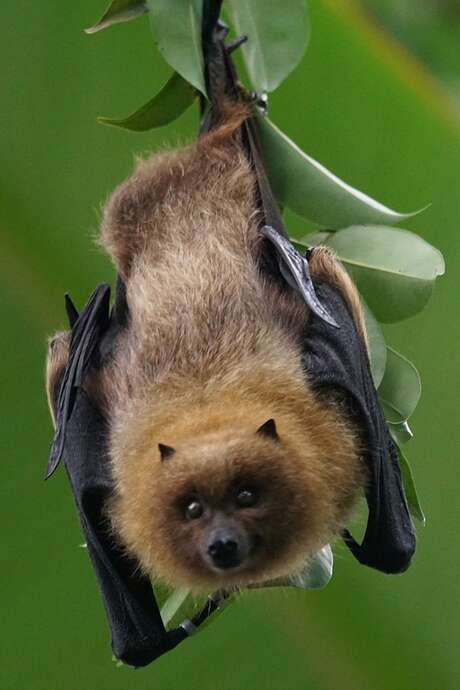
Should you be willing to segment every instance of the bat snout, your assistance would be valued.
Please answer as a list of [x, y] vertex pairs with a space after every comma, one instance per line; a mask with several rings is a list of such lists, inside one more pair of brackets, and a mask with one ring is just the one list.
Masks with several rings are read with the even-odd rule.
[[222, 570], [226, 570], [240, 566], [249, 554], [245, 537], [235, 529], [229, 528], [219, 528], [211, 532], [208, 537], [206, 544], [207, 559], [214, 569]]

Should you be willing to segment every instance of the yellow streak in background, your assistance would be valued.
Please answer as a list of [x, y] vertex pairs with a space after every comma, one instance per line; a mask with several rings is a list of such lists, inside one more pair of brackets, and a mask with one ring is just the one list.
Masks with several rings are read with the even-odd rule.
[[375, 59], [389, 68], [394, 75], [411, 91], [417, 95], [439, 117], [453, 130], [456, 136], [460, 136], [460, 109], [450, 95], [448, 91], [421, 61], [393, 36], [378, 19], [357, 0], [322, 0], [323, 5], [333, 14], [348, 26], [352, 25], [353, 33], [364, 42], [366, 47]]

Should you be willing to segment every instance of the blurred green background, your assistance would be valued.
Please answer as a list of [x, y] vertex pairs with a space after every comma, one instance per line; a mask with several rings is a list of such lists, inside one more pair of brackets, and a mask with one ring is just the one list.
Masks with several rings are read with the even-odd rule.
[[[81, 30], [95, 21], [104, 8], [104, 0], [17, 2], [2, 5], [1, 171], [0, 198], [1, 422], [2, 508], [0, 690], [153, 690], [241, 690], [333, 690], [454, 690], [460, 682], [459, 638], [460, 588], [458, 469], [459, 440], [458, 406], [460, 321], [458, 307], [460, 207], [460, 15], [457, 4], [431, 0], [378, 0], [360, 4], [350, 0], [311, 0], [312, 40], [302, 64], [271, 98], [271, 116], [298, 144], [348, 182], [398, 210], [410, 210], [431, 203], [430, 209], [406, 224], [443, 251], [448, 268], [425, 312], [407, 322], [384, 328], [389, 342], [418, 365], [424, 386], [423, 399], [412, 421], [416, 436], [407, 449], [429, 522], [419, 530], [418, 550], [412, 567], [404, 576], [388, 577], [358, 565], [340, 544], [336, 548], [336, 572], [331, 584], [322, 592], [271, 590], [245, 595], [206, 630], [144, 670], [119, 669], [112, 663], [104, 614], [82, 540], [69, 489], [62, 469], [46, 486], [42, 480], [52, 431], [42, 384], [47, 335], [64, 326], [63, 293], [69, 290], [80, 307], [98, 281], [113, 281], [113, 269], [91, 240], [98, 227], [99, 209], [109, 191], [131, 170], [133, 154], [188, 140], [196, 131], [197, 115], [193, 109], [168, 128], [145, 134], [133, 134], [97, 125], [96, 115], [126, 115], [150, 98], [167, 77], [168, 70], [155, 51], [146, 17], [88, 38]], [[302, 221], [291, 218], [292, 227], [299, 229]]]

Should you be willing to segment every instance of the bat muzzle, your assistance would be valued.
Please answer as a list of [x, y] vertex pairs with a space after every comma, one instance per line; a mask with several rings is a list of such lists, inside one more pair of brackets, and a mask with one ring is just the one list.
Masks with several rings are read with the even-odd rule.
[[249, 550], [247, 540], [243, 534], [235, 529], [230, 528], [224, 529], [220, 528], [210, 532], [207, 542], [207, 560], [214, 570], [227, 570], [241, 566], [247, 558]]

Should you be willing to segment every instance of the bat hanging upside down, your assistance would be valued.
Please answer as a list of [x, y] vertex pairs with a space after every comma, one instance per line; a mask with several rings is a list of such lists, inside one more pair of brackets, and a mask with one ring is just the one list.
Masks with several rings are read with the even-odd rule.
[[[239, 104], [223, 106], [220, 123], [187, 148], [160, 153], [138, 163], [134, 172], [110, 197], [104, 211], [100, 241], [113, 260], [125, 288], [127, 319], [96, 366], [89, 367], [81, 384], [86, 396], [108, 421], [107, 447], [113, 491], [105, 509], [112, 536], [148, 577], [198, 593], [237, 588], [295, 576], [314, 553], [343, 532], [356, 501], [375, 480], [368, 460], [371, 432], [360, 395], [354, 393], [368, 374], [365, 329], [358, 294], [346, 271], [324, 246], [312, 250], [308, 266], [318, 294], [333, 310], [341, 329], [322, 323], [274, 264], [275, 248], [261, 231], [256, 175], [242, 143], [240, 126], [248, 114]], [[69, 356], [69, 332], [53, 337], [48, 354], [47, 381], [51, 411], [56, 411], [56, 392]], [[385, 560], [389, 555], [376, 549], [367, 561]], [[371, 537], [378, 537], [378, 514]], [[331, 346], [340, 337], [348, 343]]]

